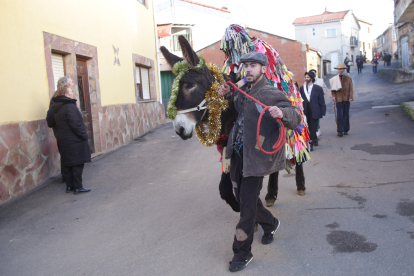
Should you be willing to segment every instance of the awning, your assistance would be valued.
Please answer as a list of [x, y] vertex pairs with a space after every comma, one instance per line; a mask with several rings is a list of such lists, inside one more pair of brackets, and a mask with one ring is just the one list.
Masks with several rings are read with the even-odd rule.
[[166, 24], [164, 25], [158, 25], [157, 28], [157, 33], [159, 38], [166, 37], [171, 35], [171, 30], [172, 24]]

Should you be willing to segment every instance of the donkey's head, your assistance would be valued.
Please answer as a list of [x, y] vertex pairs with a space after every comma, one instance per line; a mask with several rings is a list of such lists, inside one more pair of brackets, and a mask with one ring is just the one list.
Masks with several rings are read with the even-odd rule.
[[[176, 63], [185, 59], [185, 60], [192, 69], [181, 78], [179, 85], [179, 90], [177, 98], [176, 105], [178, 111], [185, 110], [198, 106], [205, 99], [205, 94], [212, 84], [214, 80], [214, 78], [212, 74], [206, 66], [200, 70], [196, 70], [195, 67], [200, 61], [198, 57], [184, 36], [179, 36], [178, 40], [181, 47], [184, 59], [171, 53], [163, 46], [160, 49], [165, 58], [172, 68]], [[203, 117], [205, 110], [194, 111], [177, 115], [173, 123], [176, 133], [184, 140], [191, 138], [195, 128], [201, 122], [202, 118], [207, 118], [208, 113]]]

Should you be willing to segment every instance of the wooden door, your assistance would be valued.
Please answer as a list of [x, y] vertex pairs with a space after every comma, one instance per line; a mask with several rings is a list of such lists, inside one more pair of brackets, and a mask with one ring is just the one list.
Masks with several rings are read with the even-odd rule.
[[87, 66], [86, 61], [81, 59], [77, 59], [77, 81], [79, 96], [80, 111], [81, 111], [86, 129], [88, 133], [88, 139], [90, 147], [91, 153], [95, 152], [94, 148], [93, 135], [92, 117], [89, 90], [89, 84], [88, 79]]

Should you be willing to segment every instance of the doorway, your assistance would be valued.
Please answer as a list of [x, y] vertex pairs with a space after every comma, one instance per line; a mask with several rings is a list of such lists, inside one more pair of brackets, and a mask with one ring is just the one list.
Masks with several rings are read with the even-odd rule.
[[87, 65], [86, 60], [78, 58], [76, 59], [77, 65], [76, 67], [77, 71], [77, 81], [79, 96], [79, 101], [80, 109], [86, 129], [88, 133], [88, 140], [91, 152], [94, 153], [95, 151], [94, 145], [92, 120], [91, 109], [88, 78]]
[[402, 67], [408, 67], [409, 65], [408, 48], [408, 37], [405, 37], [401, 39], [401, 45], [402, 57], [401, 55], [402, 61]]

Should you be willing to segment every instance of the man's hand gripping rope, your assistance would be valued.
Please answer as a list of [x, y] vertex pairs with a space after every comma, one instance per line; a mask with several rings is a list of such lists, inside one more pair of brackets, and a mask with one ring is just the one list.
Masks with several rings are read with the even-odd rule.
[[[230, 80], [223, 85], [219, 88], [218, 94], [221, 96], [226, 94], [230, 91], [230, 87], [226, 84], [232, 85], [231, 86], [236, 89], [247, 97], [263, 107], [263, 110], [262, 110], [258, 120], [257, 132], [256, 136], [257, 144], [259, 148], [263, 153], [271, 155], [276, 153], [284, 146], [285, 142], [285, 137], [286, 133], [281, 118], [283, 118], [283, 114], [281, 110], [276, 106], [267, 106], [262, 103], [249, 95], [245, 92], [240, 89], [234, 84]], [[269, 152], [264, 150], [260, 144], [259, 140], [261, 120], [266, 110], [269, 110], [270, 115], [277, 120], [279, 128], [279, 136], [277, 141], [272, 148], [275, 151]]]

